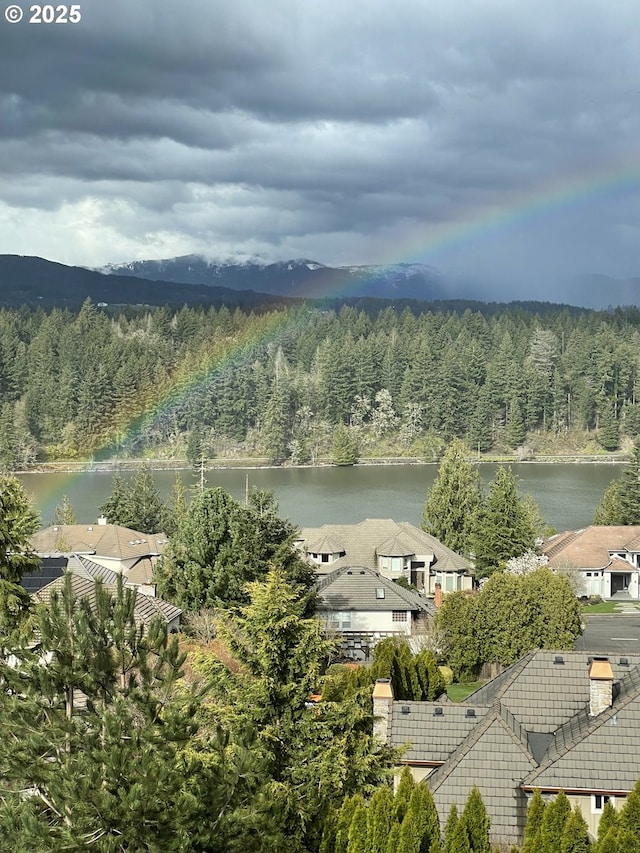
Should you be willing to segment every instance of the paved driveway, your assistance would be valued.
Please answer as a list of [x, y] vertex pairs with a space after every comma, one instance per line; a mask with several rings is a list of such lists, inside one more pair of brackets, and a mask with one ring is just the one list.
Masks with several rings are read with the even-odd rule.
[[586, 626], [582, 636], [577, 639], [574, 648], [578, 650], [616, 654], [634, 653], [640, 655], [640, 612], [636, 615], [626, 615], [618, 614], [589, 616], [585, 618]]

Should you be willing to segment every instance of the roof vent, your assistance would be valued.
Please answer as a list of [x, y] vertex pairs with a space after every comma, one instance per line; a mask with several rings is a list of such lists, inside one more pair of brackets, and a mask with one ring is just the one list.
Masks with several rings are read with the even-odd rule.
[[410, 709], [409, 706], [405, 705], [404, 704], [401, 708], [401, 712], [403, 715], [407, 715], [410, 713]]
[[564, 659], [561, 655], [556, 655], [553, 661], [554, 665], [564, 665]]
[[87, 529], [89, 531], [93, 531], [93, 526], [88, 526]]
[[443, 716], [444, 714], [444, 709], [441, 707], [436, 707], [434, 710], [434, 716]]
[[350, 570], [347, 570], [347, 575], [351, 575], [354, 573]]
[[359, 574], [361, 575], [365, 575], [365, 571], [364, 570], [360, 570]]
[[470, 708], [466, 710], [466, 712], [465, 716], [469, 718], [474, 718], [476, 715], [475, 709]]
[[629, 666], [629, 662], [627, 657], [621, 657], [619, 660], [619, 664], [622, 666]]
[[54, 526], [52, 530], [56, 532], [59, 531], [59, 527], [58, 526]]

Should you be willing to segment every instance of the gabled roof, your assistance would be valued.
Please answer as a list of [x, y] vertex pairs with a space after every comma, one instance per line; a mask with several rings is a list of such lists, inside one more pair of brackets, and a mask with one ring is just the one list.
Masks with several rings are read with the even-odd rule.
[[414, 764], [435, 764], [444, 762], [459, 745], [482, 720], [489, 711], [490, 707], [477, 705], [472, 706], [449, 702], [394, 701], [390, 717], [388, 737], [391, 747], [400, 748], [409, 745], [402, 755], [402, 761]]
[[97, 556], [122, 560], [149, 555], [161, 555], [167, 543], [166, 534], [146, 534], [118, 525], [97, 523], [92, 525], [81, 524], [67, 525], [53, 525], [34, 534], [30, 540], [31, 547], [37, 554], [52, 556], [72, 553]]
[[[358, 565], [375, 569], [377, 565], [376, 554], [387, 556], [408, 556], [433, 557], [435, 568], [446, 571], [472, 571], [472, 564], [468, 560], [445, 546], [436, 539], [408, 522], [399, 522], [389, 519], [366, 519], [356, 524], [327, 524], [317, 528], [303, 528], [296, 540], [306, 553], [321, 553], [316, 544], [324, 537], [343, 546], [330, 552], [337, 553], [342, 550], [346, 551], [346, 555], [329, 564], [332, 570], [339, 567]], [[380, 550], [384, 546], [385, 551]], [[389, 547], [393, 552], [389, 553]]]
[[557, 568], [569, 567], [590, 569], [606, 567], [611, 561], [610, 551], [636, 551], [640, 537], [640, 525], [615, 526], [593, 525], [578, 531], [567, 531], [547, 540], [542, 550], [549, 558], [549, 566]]
[[[168, 624], [181, 615], [182, 610], [166, 601], [137, 592], [135, 604], [135, 622], [147, 627], [150, 623], [154, 616], [159, 616]], [[74, 596], [80, 599], [86, 599], [91, 607], [95, 607], [96, 597], [95, 591], [96, 585], [94, 580], [77, 574], [71, 574], [71, 583]], [[34, 599], [40, 603], [48, 605], [54, 590], [61, 594], [65, 581], [64, 577], [59, 577], [35, 593]], [[115, 593], [114, 587], [103, 583], [103, 588], [109, 592]]]
[[[514, 716], [527, 731], [544, 732], [553, 732], [588, 705], [590, 690], [588, 674], [589, 658], [594, 655], [583, 651], [545, 651], [530, 653], [468, 697], [466, 703], [490, 704], [498, 699]], [[620, 664], [620, 656], [609, 655], [615, 681], [619, 681], [626, 676], [631, 668], [640, 664], [640, 655], [625, 655], [628, 665]]]
[[432, 603], [411, 590], [406, 589], [393, 581], [366, 567], [343, 567], [321, 578], [317, 585], [319, 599], [318, 610], [323, 611], [331, 610], [382, 611], [400, 610], [417, 612], [422, 611], [434, 615], [437, 611]]
[[551, 790], [562, 789], [566, 791], [630, 791], [640, 776], [640, 668], [636, 667], [630, 671], [620, 685], [620, 691], [612, 707], [595, 717], [590, 717], [585, 709], [569, 721], [556, 732], [544, 762], [525, 778], [522, 786]]
[[478, 786], [491, 822], [491, 838], [493, 843], [503, 842], [509, 844], [518, 843], [521, 839], [526, 821], [527, 800], [525, 793], [518, 787], [518, 782], [537, 766], [519, 732], [514, 730], [499, 706], [485, 716], [472, 732], [460, 745], [445, 764], [427, 778], [442, 824], [446, 821], [452, 804], [456, 804], [459, 810], [463, 808], [472, 785]]

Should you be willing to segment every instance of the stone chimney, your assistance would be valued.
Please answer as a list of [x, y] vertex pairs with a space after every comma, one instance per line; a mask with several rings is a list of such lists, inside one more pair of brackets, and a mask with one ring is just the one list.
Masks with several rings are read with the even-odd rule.
[[442, 587], [440, 582], [436, 582], [434, 592], [434, 604], [437, 608], [441, 608], [443, 597], [442, 591]]
[[101, 515], [100, 517], [99, 515], [97, 522], [99, 526], [106, 526], [107, 524], [107, 517], [103, 515]]
[[611, 665], [607, 657], [594, 657], [591, 661], [589, 667], [590, 691], [590, 705], [589, 712], [590, 716], [597, 716], [613, 704], [613, 674]]
[[373, 735], [386, 744], [388, 737], [388, 726], [393, 700], [393, 690], [390, 679], [377, 679], [373, 691], [373, 714], [374, 718], [373, 727]]

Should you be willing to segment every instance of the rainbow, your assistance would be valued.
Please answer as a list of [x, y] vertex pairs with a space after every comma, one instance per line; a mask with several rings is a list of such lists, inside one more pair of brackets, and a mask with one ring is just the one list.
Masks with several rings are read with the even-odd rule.
[[[407, 226], [401, 240], [396, 237], [382, 252], [387, 264], [406, 262], [417, 257], [433, 261], [441, 251], [463, 245], [473, 239], [509, 229], [518, 223], [591, 200], [598, 200], [613, 192], [637, 190], [640, 180], [640, 172], [636, 162], [629, 161], [585, 174], [568, 175], [540, 187], [510, 194], [482, 212], [469, 210], [454, 222], [439, 224], [419, 223]], [[186, 363], [178, 366], [169, 385], [155, 389], [152, 395], [112, 414], [109, 425], [101, 437], [101, 447], [95, 451], [96, 458], [109, 459], [134, 445], [136, 439], [160, 419], [220, 373], [240, 363], [258, 348], [276, 340], [284, 331], [305, 323], [304, 311], [275, 310], [255, 318], [246, 330], [226, 338], [214, 339], [203, 344], [194, 368], [193, 352]], [[325, 295], [328, 299], [349, 295], [346, 278], [333, 286]]]

